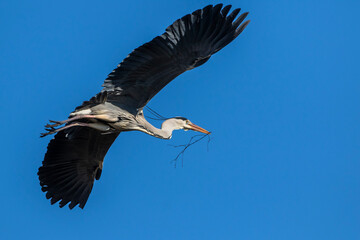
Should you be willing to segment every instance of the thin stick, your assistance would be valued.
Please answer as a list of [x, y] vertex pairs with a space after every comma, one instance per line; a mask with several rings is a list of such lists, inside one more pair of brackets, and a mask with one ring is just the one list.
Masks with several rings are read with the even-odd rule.
[[[150, 113], [154, 115], [153, 116], [157, 117], [158, 119], [153, 119], [155, 120], [164, 120], [169, 119], [161, 115], [154, 110], [148, 106], [146, 106], [146, 109], [149, 110]], [[152, 119], [154, 118], [148, 117], [151, 119]]]
[[[206, 137], [207, 135], [208, 139], [207, 148], [208, 151], [208, 147], [210, 140], [211, 140], [210, 135], [206, 134], [200, 134], [192, 136], [187, 144], [177, 145], [170, 145], [174, 147], [174, 148], [183, 147], [182, 151], [180, 151], [174, 160], [171, 161], [175, 164], [174, 165], [175, 169], [177, 165], [177, 161], [181, 155], [182, 161], [182, 168], [183, 166], [183, 157], [186, 150], [187, 149], [194, 144], [200, 141]], [[198, 137], [201, 137], [195, 140], [194, 139]]]

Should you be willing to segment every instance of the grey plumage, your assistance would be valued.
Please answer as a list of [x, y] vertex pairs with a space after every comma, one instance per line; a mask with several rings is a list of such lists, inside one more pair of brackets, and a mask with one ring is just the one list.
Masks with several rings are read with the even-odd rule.
[[60, 201], [60, 208], [69, 203], [70, 210], [78, 204], [81, 209], [85, 206], [95, 180], [100, 178], [103, 160], [108, 150], [121, 131], [141, 131], [156, 137], [166, 139], [171, 138], [172, 131], [178, 129], [189, 129], [209, 134], [209, 132], [191, 123], [188, 119], [179, 117], [168, 119], [164, 122], [161, 129], [156, 128], [146, 121], [143, 115], [143, 108], [157, 93], [176, 77], [186, 71], [204, 64], [209, 58], [236, 38], [248, 24], [250, 20], [243, 22], [248, 13], [243, 13], [237, 18], [240, 8], [230, 12], [231, 5], [223, 7], [221, 3], [214, 6], [210, 5], [202, 9], [197, 10], [179, 19], [169, 26], [164, 33], [134, 50], [109, 74], [104, 83], [102, 91], [88, 101], [86, 101], [72, 112], [67, 120], [61, 121], [54, 121], [46, 126], [48, 132], [43, 134], [43, 136], [56, 133], [55, 138], [50, 141], [43, 163], [38, 173], [42, 189], [52, 204]]

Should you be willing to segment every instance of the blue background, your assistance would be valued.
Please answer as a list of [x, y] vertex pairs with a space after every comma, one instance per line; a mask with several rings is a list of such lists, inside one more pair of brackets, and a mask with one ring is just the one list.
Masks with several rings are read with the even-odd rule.
[[160, 140], [138, 132], [122, 133], [106, 156], [102, 178], [97, 182], [84, 210], [77, 208], [71, 211], [50, 205], [41, 191], [36, 174], [51, 136], [40, 140], [39, 135], [48, 119], [60, 120], [66, 118], [75, 107], [101, 90], [101, 85], [107, 74], [133, 49], [160, 34], [175, 20], [214, 1], [158, 1], [109, 1], [4, 1], [0, 1], [1, 144], [1, 196], [0, 239], [248, 239], [360, 239], [360, 182], [359, 45], [360, 41], [359, 24], [360, 1], [259, 1], [225, 1], [250, 13], [249, 17], [252, 21], [240, 37], [213, 57], [208, 63], [179, 77], [162, 91], [150, 102], [150, 106], [165, 116], [183, 116], [213, 132], [208, 152], [205, 140], [189, 148], [184, 157], [183, 167], [174, 168], [171, 161], [179, 151], [168, 144], [185, 144], [195, 132], [176, 131], [171, 141]]

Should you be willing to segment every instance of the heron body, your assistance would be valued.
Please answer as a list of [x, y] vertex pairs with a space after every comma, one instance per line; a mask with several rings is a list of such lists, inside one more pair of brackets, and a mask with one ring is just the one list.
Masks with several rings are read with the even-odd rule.
[[231, 5], [223, 7], [222, 3], [214, 6], [210, 5], [185, 16], [178, 20], [168, 27], [164, 33], [134, 50], [109, 74], [104, 83], [102, 91], [78, 107], [72, 112], [67, 120], [61, 121], [51, 121], [42, 137], [52, 134], [56, 134], [49, 144], [41, 167], [38, 172], [40, 184], [47, 197], [53, 204], [60, 201], [60, 208], [68, 204], [71, 210], [78, 204], [80, 208], [84, 208], [92, 189], [94, 181], [100, 178], [102, 171], [104, 158], [108, 150], [119, 134], [123, 131], [141, 131], [158, 138], [165, 139], [170, 139], [173, 131], [179, 129], [199, 131], [210, 135], [208, 131], [192, 123], [187, 118], [177, 117], [166, 119], [162, 124], [161, 129], [155, 127], [146, 120], [143, 113], [143, 109], [146, 105], [159, 91], [180, 74], [203, 64], [215, 53], [234, 40], [245, 28], [249, 22], [244, 20], [248, 14], [247, 12], [237, 16], [241, 9], [236, 9], [230, 12]]

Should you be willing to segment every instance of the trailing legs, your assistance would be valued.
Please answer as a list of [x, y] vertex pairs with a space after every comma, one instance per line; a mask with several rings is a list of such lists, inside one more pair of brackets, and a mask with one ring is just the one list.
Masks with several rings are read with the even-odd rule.
[[[46, 124], [45, 129], [49, 132], [43, 133], [42, 132], [40, 137], [44, 137], [48, 135], [53, 134], [66, 129], [77, 126], [88, 127], [104, 132], [111, 130], [110, 126], [104, 123], [98, 122], [89, 123], [81, 122], [76, 122], [76, 120], [87, 119], [95, 119], [108, 121], [111, 120], [107, 115], [78, 115], [71, 118], [61, 121], [56, 121], [50, 120], [51, 124]], [[59, 128], [54, 128], [64, 124], [68, 124], [64, 126]]]

